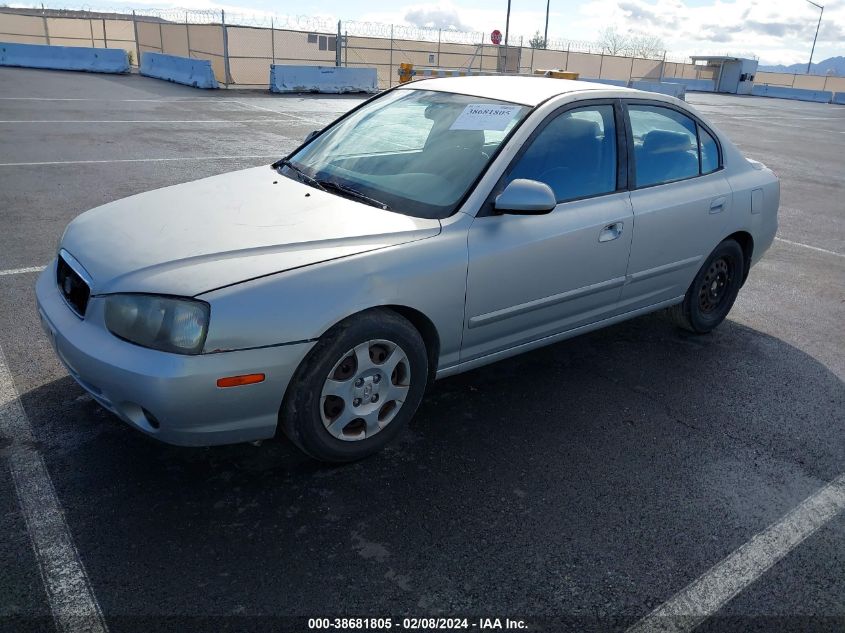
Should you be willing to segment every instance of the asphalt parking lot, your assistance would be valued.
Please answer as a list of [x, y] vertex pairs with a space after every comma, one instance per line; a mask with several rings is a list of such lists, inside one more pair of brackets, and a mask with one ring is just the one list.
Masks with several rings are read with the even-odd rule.
[[[534, 630], [625, 630], [845, 473], [845, 107], [759, 98], [689, 93], [688, 100], [747, 153], [775, 170], [783, 181], [778, 240], [751, 274], [728, 320], [711, 335], [696, 337], [679, 332], [658, 316], [644, 317], [434, 384], [400, 443], [364, 462], [336, 468], [313, 463], [283, 440], [205, 449], [174, 448], [146, 438], [104, 411], [66, 374], [37, 322], [33, 290], [37, 269], [50, 261], [66, 223], [87, 209], [130, 194], [268, 162], [294, 148], [303, 137], [359, 102], [359, 97], [273, 96], [260, 92], [203, 92], [150, 79], [0, 68], [0, 465], [0, 630], [53, 630], [52, 611], [63, 608], [45, 577], [45, 543], [32, 536], [41, 514], [27, 515], [21, 506], [57, 499], [69, 550], [85, 570], [87, 590], [109, 630], [306, 630], [306, 617], [459, 616], [522, 619]], [[843, 630], [845, 626], [845, 513], [834, 512], [770, 566], [762, 565], [698, 630]], [[12, 476], [21, 460], [42, 460], [55, 490], [21, 490]]]

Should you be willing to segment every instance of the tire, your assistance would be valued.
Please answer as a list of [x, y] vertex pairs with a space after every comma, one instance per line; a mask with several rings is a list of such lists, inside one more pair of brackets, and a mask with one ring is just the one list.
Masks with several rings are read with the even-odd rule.
[[736, 241], [729, 239], [720, 243], [701, 267], [685, 295], [683, 302], [667, 309], [671, 321], [681, 328], [699, 334], [709, 333], [724, 320], [732, 308], [743, 282], [745, 270], [745, 260], [742, 248]]
[[314, 459], [335, 463], [356, 461], [376, 453], [398, 436], [416, 412], [426, 388], [429, 374], [427, 350], [420, 333], [407, 319], [389, 309], [372, 309], [350, 317], [336, 325], [323, 335], [294, 374], [280, 411], [280, 426], [285, 435], [299, 448]]

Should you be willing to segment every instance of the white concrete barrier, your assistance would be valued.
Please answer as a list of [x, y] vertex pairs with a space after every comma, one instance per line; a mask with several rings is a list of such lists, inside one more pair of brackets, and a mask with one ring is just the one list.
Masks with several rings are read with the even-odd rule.
[[826, 103], [830, 103], [833, 99], [833, 93], [829, 91], [822, 91], [799, 89], [768, 85], [769, 84], [755, 84], [752, 88], [751, 94], [755, 96], [761, 96], [788, 99]]
[[685, 98], [685, 88], [684, 84], [667, 82], [636, 81], [631, 83], [630, 87], [641, 90], [663, 94], [675, 97], [682, 100]]
[[438, 78], [449, 77], [479, 76], [488, 75], [496, 75], [500, 73], [490, 72], [486, 73], [472, 70], [470, 69], [454, 69], [432, 68], [415, 68], [413, 71], [413, 76], [418, 78], [421, 77], [434, 77]]
[[286, 65], [272, 64], [270, 68], [270, 88], [271, 92], [286, 93], [308, 92], [336, 94], [361, 92], [368, 93], [376, 93], [378, 89], [377, 72], [375, 68]]
[[139, 74], [146, 76], [165, 80], [204, 89], [215, 89], [219, 87], [214, 75], [210, 60], [189, 58], [150, 52], [143, 52]]
[[670, 83], [675, 83], [684, 85], [687, 91], [715, 92], [715, 81], [711, 79], [699, 79], [677, 78], [666, 78], [666, 81]]
[[0, 42], [0, 66], [26, 67], [31, 68], [80, 71], [107, 73], [128, 73], [130, 69], [127, 52], [122, 49], [89, 48], [9, 43]]
[[620, 87], [628, 87], [628, 82], [624, 80], [605, 79], [584, 77], [579, 77], [579, 80], [587, 82], [596, 83]]

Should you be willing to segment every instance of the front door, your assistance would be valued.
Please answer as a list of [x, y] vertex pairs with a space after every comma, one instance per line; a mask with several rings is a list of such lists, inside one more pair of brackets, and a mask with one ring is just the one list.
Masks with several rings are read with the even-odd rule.
[[526, 178], [545, 182], [554, 190], [558, 204], [548, 215], [479, 215], [469, 229], [468, 242], [469, 266], [468, 270], [465, 326], [461, 360], [466, 361], [605, 318], [614, 313], [624, 283], [633, 229], [630, 196], [618, 179], [620, 154], [617, 134], [619, 113], [611, 101], [573, 108], [551, 115], [537, 130], [496, 187], [497, 192], [515, 178]]

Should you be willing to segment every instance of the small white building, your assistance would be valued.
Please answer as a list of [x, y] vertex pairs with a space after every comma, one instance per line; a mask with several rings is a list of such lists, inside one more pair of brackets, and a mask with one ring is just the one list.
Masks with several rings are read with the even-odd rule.
[[725, 56], [692, 56], [691, 58], [694, 64], [702, 64], [708, 67], [714, 68], [715, 72], [714, 88], [715, 92], [738, 94], [750, 94], [752, 89], [755, 75], [757, 71], [758, 61], [753, 59]]

